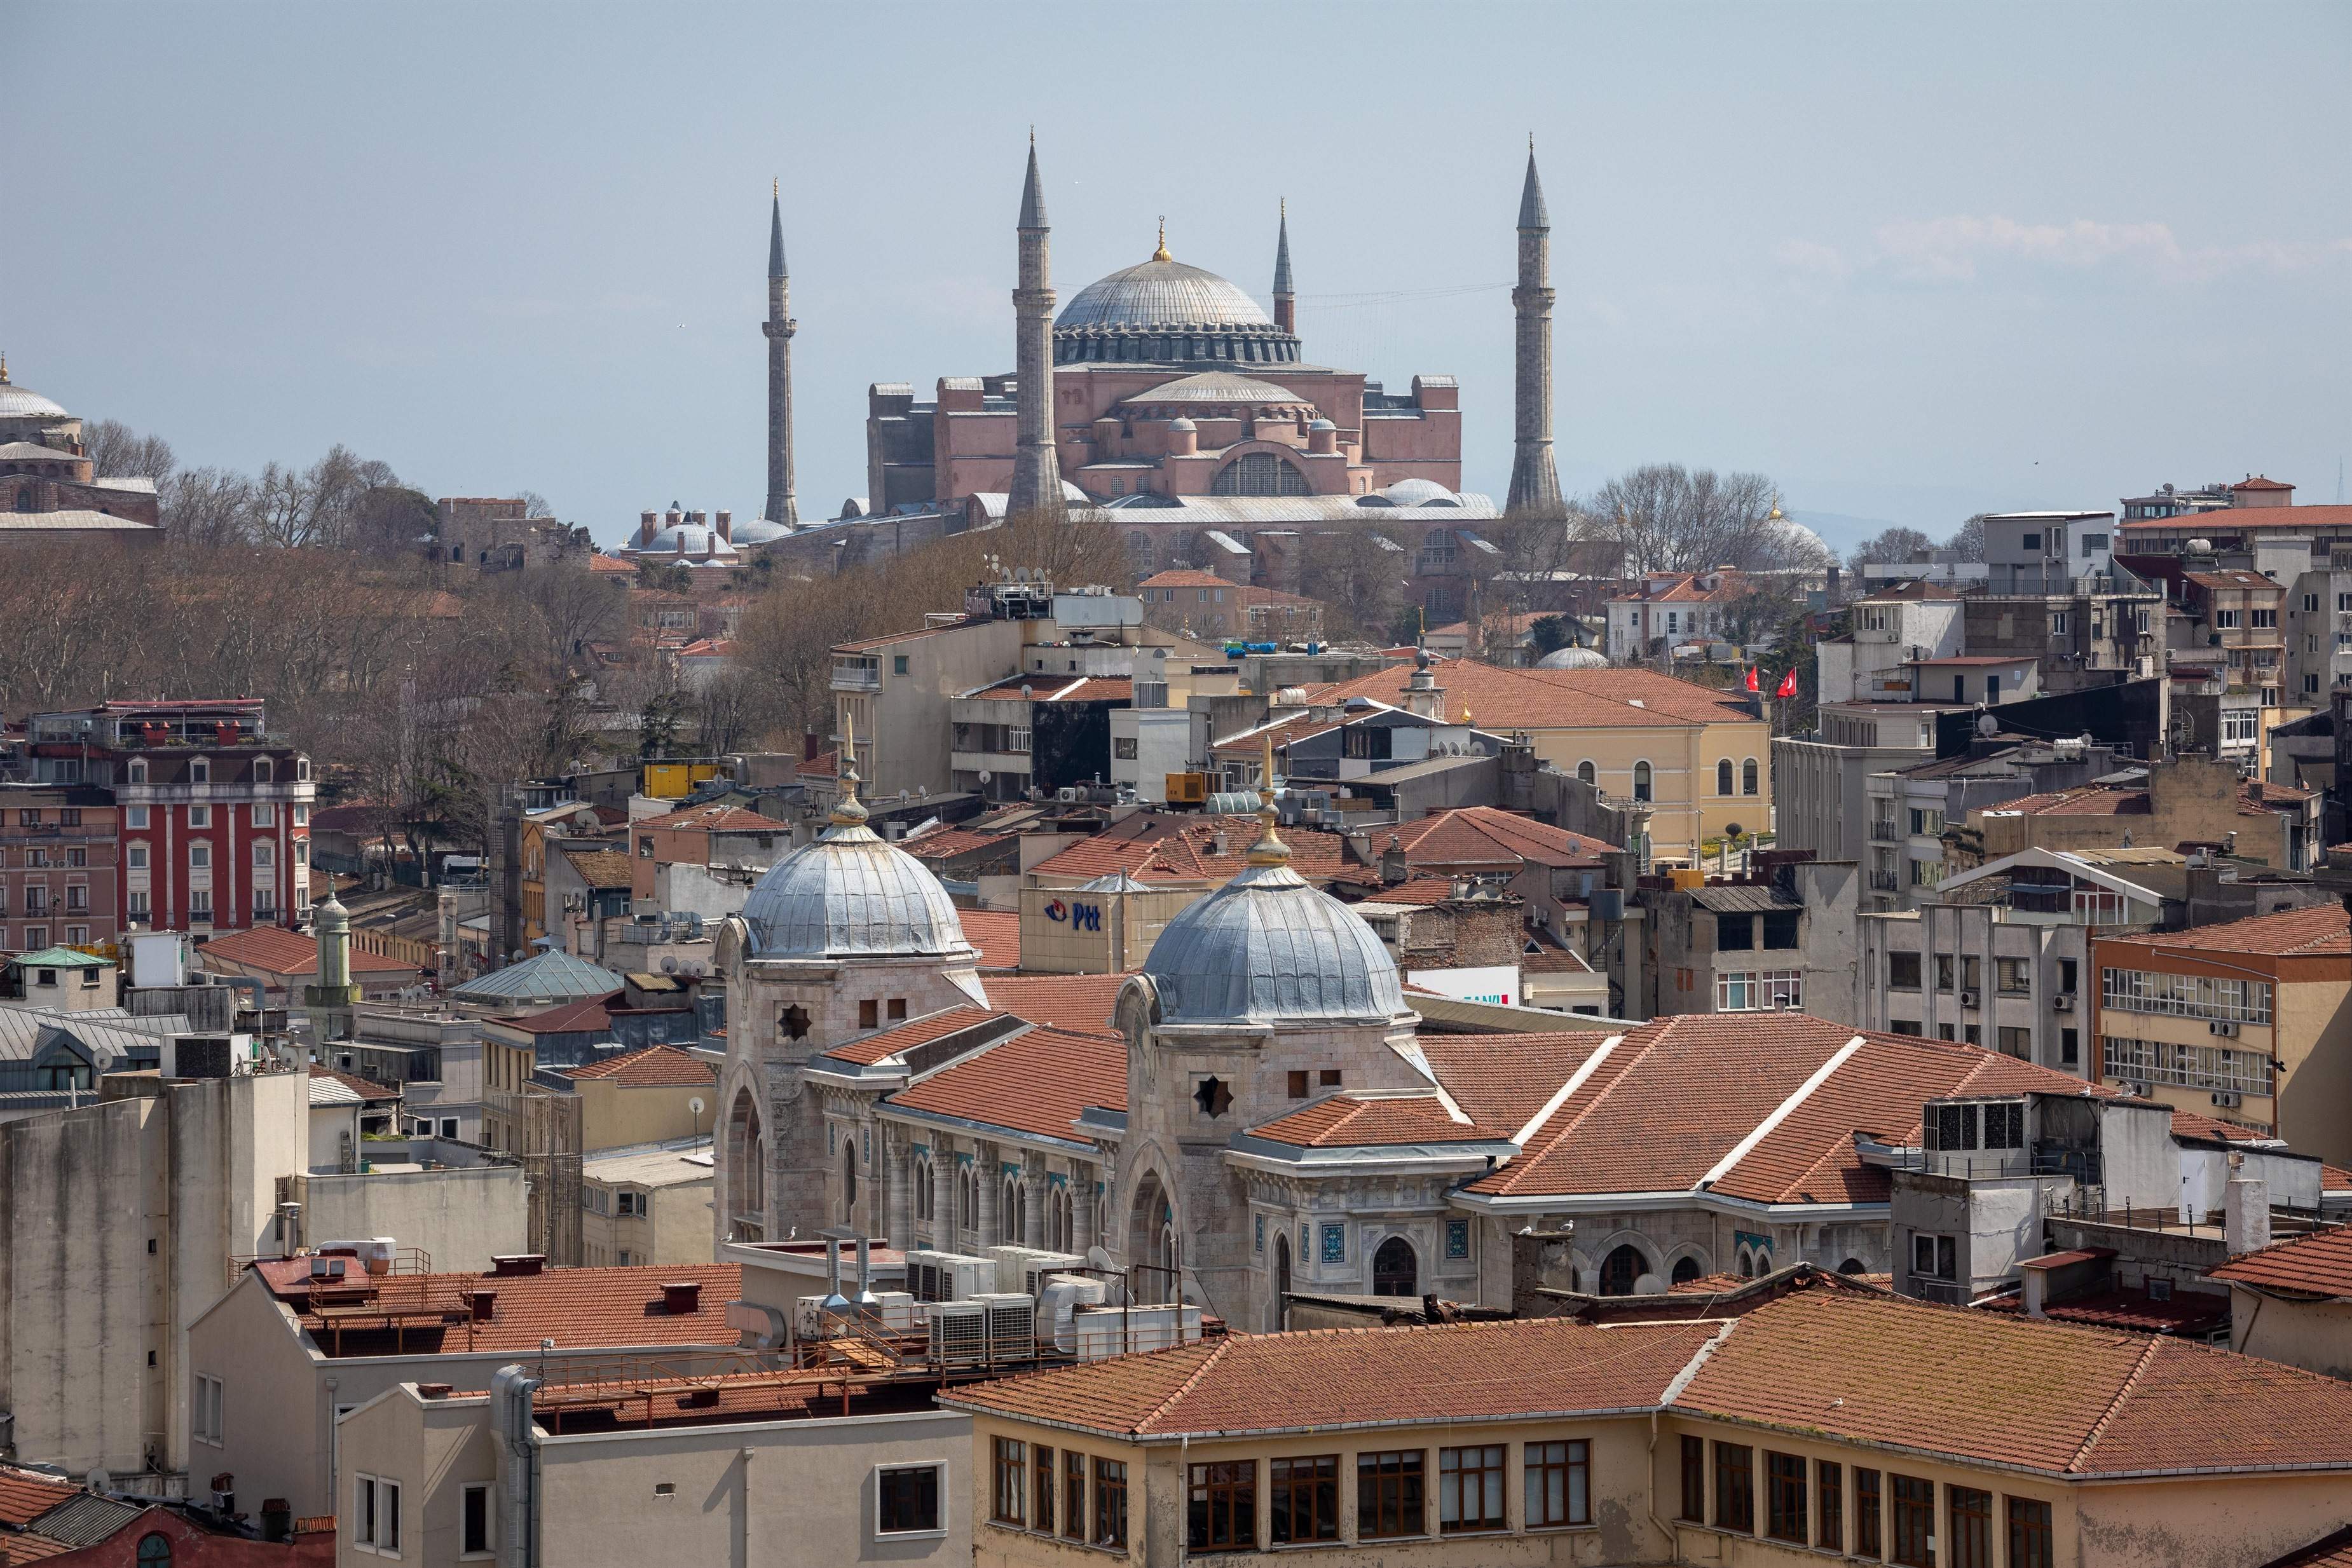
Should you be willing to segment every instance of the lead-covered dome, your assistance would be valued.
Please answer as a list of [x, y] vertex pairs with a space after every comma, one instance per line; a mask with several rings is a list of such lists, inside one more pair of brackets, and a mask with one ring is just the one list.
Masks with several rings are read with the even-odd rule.
[[1260, 841], [1250, 852], [1250, 864], [1228, 883], [1186, 907], [1162, 929], [1143, 966], [1159, 994], [1161, 1023], [1228, 1027], [1384, 1022], [1407, 1013], [1396, 963], [1368, 924], [1347, 906], [1307, 883], [1286, 865], [1288, 851], [1276, 836], [1268, 806]]
[[1280, 329], [1248, 292], [1221, 276], [1170, 258], [1164, 246], [1152, 258], [1099, 278], [1077, 292], [1057, 316], [1053, 331], [1055, 363], [1117, 361], [1163, 363], [1220, 362], [1297, 363], [1298, 339]]
[[1537, 660], [1536, 667], [1543, 669], [1575, 669], [1606, 667], [1606, 657], [1591, 648], [1572, 644], [1554, 650]]
[[855, 771], [843, 775], [845, 794], [825, 833], [772, 867], [753, 888], [741, 912], [749, 935], [751, 957], [817, 959], [886, 956], [971, 956], [973, 951], [951, 900], [936, 877], [916, 859], [881, 839], [866, 826], [866, 810], [855, 797]]

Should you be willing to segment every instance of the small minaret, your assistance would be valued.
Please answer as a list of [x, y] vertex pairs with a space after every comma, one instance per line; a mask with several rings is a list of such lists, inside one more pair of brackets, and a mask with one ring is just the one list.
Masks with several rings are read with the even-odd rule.
[[1275, 323], [1278, 330], [1286, 334], [1296, 335], [1296, 303], [1286, 226], [1286, 197], [1281, 204], [1278, 229], [1277, 249], [1272, 294]]
[[772, 183], [772, 230], [768, 276], [769, 314], [762, 329], [769, 344], [769, 397], [766, 518], [772, 522], [797, 526], [793, 476], [793, 420], [790, 342], [797, 325], [788, 315], [789, 282], [781, 224], [780, 182]]
[[352, 1011], [361, 998], [352, 980], [352, 935], [347, 908], [340, 902], [330, 874], [326, 899], [313, 906], [317, 984], [305, 988], [304, 1005], [311, 1019], [313, 1045], [320, 1045], [338, 1038], [349, 1038], [352, 1025]]
[[1551, 319], [1555, 295], [1549, 283], [1549, 222], [1530, 137], [1528, 159], [1517, 225], [1518, 282], [1512, 294], [1516, 315], [1515, 394], [1515, 455], [1506, 508], [1509, 516], [1559, 516], [1566, 512], [1556, 472], [1552, 444]]
[[1050, 337], [1055, 297], [1050, 285], [1048, 225], [1033, 131], [1018, 222], [1018, 286], [1013, 295], [1016, 311], [1017, 444], [1007, 506], [1007, 519], [1066, 521], [1055, 438], [1053, 365]]

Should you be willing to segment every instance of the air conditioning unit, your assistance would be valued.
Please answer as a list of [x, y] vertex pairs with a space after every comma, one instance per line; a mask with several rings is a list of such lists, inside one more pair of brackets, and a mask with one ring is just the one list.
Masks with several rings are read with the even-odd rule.
[[2215, 1092], [2210, 1096], [2210, 1101], [2213, 1105], [2223, 1108], [2238, 1108], [2242, 1102], [2242, 1096], [2236, 1092]]
[[1036, 1351], [1036, 1316], [1034, 1297], [1018, 1292], [991, 1292], [974, 1297], [973, 1301], [986, 1309], [988, 1358], [997, 1363], [1033, 1360]]
[[1050, 1274], [1084, 1270], [1088, 1266], [1087, 1258], [1019, 1246], [999, 1246], [989, 1249], [989, 1256], [997, 1263], [996, 1290], [1003, 1291], [1023, 1291], [1034, 1297], [1039, 1294], [1040, 1281]]
[[994, 1289], [997, 1281], [997, 1266], [992, 1259], [939, 1251], [909, 1250], [906, 1255], [907, 1280], [910, 1292], [919, 1302], [959, 1301]]
[[2209, 1023], [2209, 1032], [2216, 1036], [2235, 1037], [2239, 1032], [2239, 1026], [2236, 1022], [2228, 1020], [2214, 1020]]
[[1194, 1304], [1143, 1307], [1078, 1306], [1073, 1314], [1076, 1353], [1081, 1361], [1100, 1360], [1125, 1354], [1147, 1352], [1197, 1342], [1201, 1337], [1201, 1309]]
[[2053, 996], [2052, 1004], [2054, 1011], [2061, 1012], [2070, 1012], [2075, 1009], [2075, 997], [2070, 993], [2061, 993]]
[[827, 1298], [820, 1294], [797, 1298], [793, 1323], [793, 1338], [796, 1343], [812, 1343], [827, 1337], [827, 1328], [824, 1321], [823, 1303]]
[[926, 1309], [929, 1320], [929, 1359], [934, 1367], [978, 1364], [988, 1358], [988, 1308], [973, 1301], [930, 1302]]
[[893, 1333], [911, 1333], [924, 1328], [926, 1322], [924, 1308], [909, 1291], [883, 1291], [875, 1293], [878, 1323], [884, 1331]]
[[1110, 1294], [1108, 1281], [1066, 1274], [1048, 1275], [1042, 1282], [1037, 1300], [1040, 1344], [1049, 1341], [1054, 1348], [1064, 1354], [1075, 1354], [1076, 1347], [1075, 1316], [1076, 1308], [1082, 1304], [1101, 1305]]
[[1963, 990], [1958, 993], [1959, 1004], [1963, 1009], [1974, 1009], [1979, 1005], [1979, 992], [1971, 990]]

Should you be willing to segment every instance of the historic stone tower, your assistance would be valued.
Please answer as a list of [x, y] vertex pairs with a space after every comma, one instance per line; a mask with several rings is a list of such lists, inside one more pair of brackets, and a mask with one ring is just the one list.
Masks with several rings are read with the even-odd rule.
[[790, 341], [797, 329], [788, 310], [789, 280], [782, 232], [780, 186], [772, 191], [771, 248], [769, 261], [769, 316], [762, 328], [769, 343], [769, 397], [766, 520], [790, 526], [797, 526], [792, 432], [793, 419]]
[[1549, 284], [1549, 221], [1531, 141], [1518, 221], [1518, 280], [1512, 296], [1516, 315], [1515, 394], [1515, 457], [1505, 511], [1510, 516], [1552, 516], [1565, 514], [1552, 450], [1551, 317], [1555, 295]]
[[1007, 506], [1008, 519], [1066, 520], [1056, 446], [1051, 334], [1055, 296], [1050, 285], [1048, 226], [1033, 132], [1018, 223], [1019, 272], [1013, 300], [1016, 308], [1017, 445]]
[[1278, 231], [1277, 252], [1272, 292], [1275, 322], [1278, 330], [1286, 334], [1296, 335], [1296, 304], [1286, 227], [1286, 199], [1281, 206]]

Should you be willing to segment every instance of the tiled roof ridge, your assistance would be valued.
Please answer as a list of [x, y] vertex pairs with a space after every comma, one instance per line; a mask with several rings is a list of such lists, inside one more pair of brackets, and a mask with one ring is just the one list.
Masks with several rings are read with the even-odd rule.
[[1181, 1399], [1193, 1389], [1209, 1371], [1223, 1360], [1236, 1341], [1234, 1336], [1227, 1335], [1207, 1354], [1202, 1356], [1192, 1371], [1170, 1394], [1150, 1411], [1133, 1423], [1133, 1430], [1139, 1433], [1145, 1431]]
[[2161, 1334], [2149, 1337], [2105, 1408], [2092, 1425], [2082, 1444], [2063, 1469], [2068, 1473], [2079, 1473], [2084, 1469], [2092, 1451], [2135, 1390], [2138, 1383], [2154, 1361], [2165, 1341]]
[[[1522, 1172], [1534, 1169], [1540, 1158], [1559, 1145], [1599, 1109], [1612, 1089], [1638, 1068], [1643, 1061], [1675, 1027], [1676, 1016], [1669, 1016], [1664, 1028], [1620, 1061], [1617, 1054], [1641, 1030], [1633, 1029], [1615, 1037], [1616, 1045], [1609, 1051], [1608, 1060], [1616, 1069], [1566, 1123], [1557, 1120], [1564, 1105], [1551, 1107], [1549, 1114], [1534, 1131], [1541, 1139], [1540, 1146], [1531, 1144], [1522, 1148], [1519, 1158], [1511, 1164]], [[1507, 1176], [1502, 1191], [1507, 1193], [1515, 1180]], [[1590, 1077], [1578, 1092], [1591, 1086]]]

